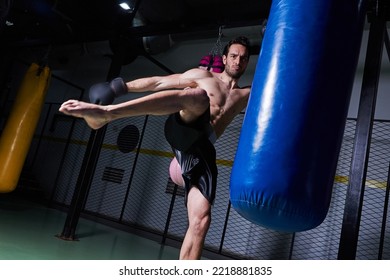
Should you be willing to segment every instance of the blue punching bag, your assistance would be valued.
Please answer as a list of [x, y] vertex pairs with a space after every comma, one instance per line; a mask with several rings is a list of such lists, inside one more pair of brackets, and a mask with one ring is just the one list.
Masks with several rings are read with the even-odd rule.
[[273, 0], [261, 52], [258, 60], [251, 93], [242, 128], [231, 176], [230, 196], [232, 205], [237, 212], [250, 221], [271, 229], [288, 232], [296, 232], [312, 229], [322, 223], [325, 218], [329, 207], [336, 168], [359, 54], [364, 23], [366, 4], [364, 0]]

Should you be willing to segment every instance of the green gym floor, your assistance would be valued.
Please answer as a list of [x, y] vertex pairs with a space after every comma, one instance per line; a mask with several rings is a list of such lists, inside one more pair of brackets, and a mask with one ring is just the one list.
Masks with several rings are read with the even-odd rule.
[[80, 218], [76, 232], [79, 241], [67, 241], [54, 237], [62, 231], [66, 217], [66, 212], [46, 207], [42, 204], [29, 201], [20, 197], [7, 194], [0, 194], [0, 260], [177, 260], [179, 255], [179, 249], [161, 244], [152, 240], [148, 239], [86, 219]]

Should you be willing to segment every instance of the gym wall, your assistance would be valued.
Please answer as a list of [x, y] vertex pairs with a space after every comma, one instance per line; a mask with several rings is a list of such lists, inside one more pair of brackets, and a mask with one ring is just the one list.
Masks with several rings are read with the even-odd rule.
[[[135, 228], [170, 242], [181, 242], [187, 226], [183, 197], [179, 189], [176, 196], [172, 196], [173, 189], [168, 177], [168, 169], [172, 153], [164, 138], [163, 131], [165, 117], [144, 116], [118, 120], [108, 125], [103, 145], [85, 208], [85, 214], [122, 225], [129, 230]], [[237, 214], [229, 205], [229, 181], [231, 167], [244, 114], [237, 116], [226, 132], [216, 144], [219, 173], [217, 195], [213, 210], [211, 227], [205, 243], [206, 251], [221, 257], [248, 259], [336, 259], [338, 250], [352, 150], [361, 85], [367, 37], [365, 33], [358, 70], [356, 76], [334, 187], [331, 206], [327, 218], [319, 227], [309, 231], [293, 234], [273, 231], [250, 223]], [[75, 51], [64, 65], [57, 65], [53, 70], [53, 77], [39, 125], [25, 166], [37, 181], [43, 196], [55, 206], [66, 206], [70, 204], [91, 130], [81, 120], [73, 119], [58, 113], [59, 104], [71, 98], [87, 100], [87, 92], [90, 85], [105, 80], [111, 60], [104, 53]], [[376, 259], [380, 250], [382, 259], [390, 259], [389, 226], [382, 223], [384, 215], [389, 220], [389, 211], [383, 213], [390, 152], [390, 113], [387, 106], [390, 102], [388, 91], [390, 87], [390, 65], [384, 53], [378, 96], [376, 119], [374, 128], [361, 227], [357, 255], [357, 259]], [[214, 41], [209, 40], [179, 42], [166, 52], [153, 57], [176, 73], [196, 66], [201, 57], [208, 52]], [[134, 62], [123, 67], [121, 74], [126, 80], [153, 75], [166, 75], [164, 71], [144, 57], [138, 57]], [[134, 150], [125, 153], [119, 150], [117, 143], [120, 133], [128, 126], [138, 131], [140, 136]], [[241, 84], [250, 84], [257, 58], [253, 56]], [[143, 94], [131, 94], [118, 98], [115, 103], [138, 97]], [[13, 98], [11, 93], [5, 104], [10, 104]], [[16, 64], [15, 69], [23, 68], [22, 64]], [[381, 234], [384, 230], [385, 235], [381, 243]]]

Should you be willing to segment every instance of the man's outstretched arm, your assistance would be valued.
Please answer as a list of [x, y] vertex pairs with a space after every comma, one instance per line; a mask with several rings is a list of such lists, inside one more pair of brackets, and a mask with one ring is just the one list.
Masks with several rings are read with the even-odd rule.
[[182, 89], [190, 87], [197, 87], [197, 79], [203, 78], [207, 75], [205, 71], [200, 69], [192, 69], [180, 74], [175, 74], [164, 76], [155, 76], [144, 78], [137, 79], [126, 83], [128, 93], [129, 92], [137, 92], [158, 91], [170, 89]]
[[113, 103], [114, 99], [130, 92], [154, 92], [171, 89], [176, 89], [193, 88], [197, 87], [197, 80], [205, 77], [209, 74], [207, 71], [199, 69], [192, 69], [180, 74], [175, 74], [164, 76], [153, 76], [126, 82], [120, 77], [114, 79], [110, 82], [105, 82], [96, 84], [91, 87], [89, 93], [90, 102], [96, 104], [108, 105]]

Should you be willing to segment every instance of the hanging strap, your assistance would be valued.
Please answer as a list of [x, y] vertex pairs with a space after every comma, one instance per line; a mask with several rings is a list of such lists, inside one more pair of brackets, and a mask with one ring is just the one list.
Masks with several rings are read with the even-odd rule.
[[222, 51], [222, 46], [221, 39], [223, 34], [222, 31], [222, 26], [220, 26], [219, 29], [218, 37], [216, 42], [211, 50], [209, 54], [213, 56], [220, 55], [221, 57], [223, 50]]
[[217, 40], [213, 47], [210, 51], [208, 55], [204, 56], [200, 61], [199, 66], [201, 68], [206, 69], [209, 71], [220, 73], [224, 71], [224, 65], [222, 59], [222, 55], [223, 51], [221, 42], [222, 34], [222, 27], [223, 26], [219, 27], [219, 32]]

